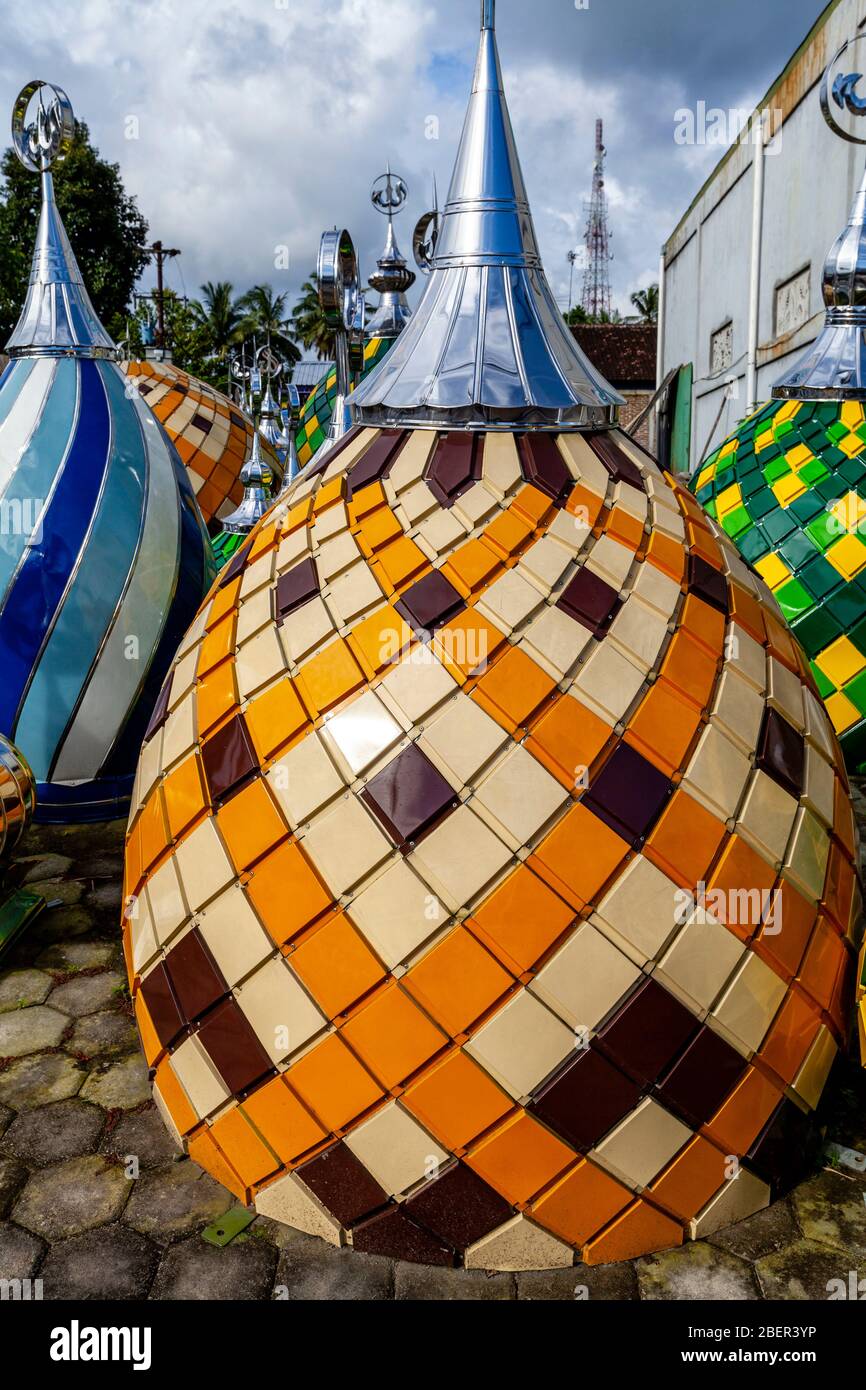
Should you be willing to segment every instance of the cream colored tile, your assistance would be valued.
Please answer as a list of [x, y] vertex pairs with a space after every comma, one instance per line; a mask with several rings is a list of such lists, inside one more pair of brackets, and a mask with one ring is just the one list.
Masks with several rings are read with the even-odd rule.
[[421, 523], [418, 528], [418, 533], [437, 554], [441, 554], [466, 538], [467, 530], [450, 511], [439, 508]]
[[149, 967], [160, 950], [160, 946], [157, 938], [146, 890], [128, 902], [124, 911], [124, 917], [129, 922], [133, 967], [135, 973], [141, 973]]
[[719, 682], [710, 722], [717, 725], [748, 757], [754, 752], [759, 734], [765, 707], [764, 700], [750, 684], [734, 670], [726, 666]]
[[447, 1162], [450, 1155], [408, 1113], [392, 1102], [346, 1136], [346, 1145], [389, 1195], [402, 1194], [426, 1177], [436, 1173], [436, 1167]]
[[351, 776], [359, 776], [402, 738], [404, 732], [374, 692], [368, 691], [344, 708], [341, 712], [326, 719], [321, 731], [323, 741], [334, 748], [337, 755], [342, 758]]
[[714, 1018], [749, 1049], [755, 1051], [760, 1047], [787, 992], [786, 983], [753, 952], [749, 951], [746, 959], [713, 1011]]
[[321, 548], [330, 540], [348, 528], [349, 522], [345, 504], [340, 500], [318, 514], [311, 529], [313, 542]]
[[646, 1187], [692, 1136], [692, 1131], [652, 1099], [646, 1099], [620, 1123], [617, 1127], [593, 1152], [607, 1169], [634, 1187]]
[[641, 855], [636, 855], [601, 902], [596, 914], [640, 965], [657, 956], [676, 929], [677, 886], [660, 870]]
[[197, 727], [195, 715], [195, 696], [191, 691], [168, 717], [163, 732], [163, 760], [166, 771], [193, 749], [197, 739]]
[[385, 675], [379, 692], [387, 696], [412, 724], [422, 721], [458, 688], [457, 682], [453, 679], [428, 646], [417, 646]]
[[392, 852], [392, 846], [359, 800], [351, 794], [319, 817], [303, 839], [303, 848], [327, 884], [336, 895], [348, 892], [386, 860]]
[[350, 531], [343, 531], [332, 539], [326, 540], [320, 547], [316, 555], [316, 566], [321, 582], [328, 583], [344, 570], [357, 563], [361, 558], [361, 553]]
[[520, 560], [517, 569], [519, 573], [532, 579], [543, 594], [547, 595], [556, 585], [572, 563], [573, 557], [572, 552], [558, 541], [548, 536], [544, 536], [529, 547]]
[[190, 909], [183, 891], [174, 859], [168, 859], [149, 879], [146, 886], [147, 902], [155, 936], [161, 946], [170, 941], [180, 927], [189, 919]]
[[723, 1187], [706, 1205], [697, 1218], [690, 1223], [690, 1232], [692, 1240], [699, 1240], [749, 1217], [769, 1206], [771, 1199], [771, 1189], [746, 1168], [739, 1168], [735, 1179], [728, 1180]]
[[679, 933], [673, 944], [662, 958], [654, 975], [698, 1013], [709, 1009], [731, 976], [744, 952], [744, 946], [731, 931], [704, 913], [695, 915]]
[[257, 1192], [254, 1200], [257, 1213], [300, 1231], [323, 1239], [336, 1246], [341, 1245], [341, 1228], [338, 1222], [325, 1210], [306, 1186], [295, 1174], [289, 1173]]
[[607, 640], [620, 647], [625, 655], [635, 664], [646, 670], [655, 669], [663, 645], [668, 637], [667, 621], [651, 607], [643, 602], [636, 594], [631, 594], [611, 624]]
[[482, 1065], [516, 1099], [529, 1096], [575, 1047], [575, 1035], [562, 1021], [526, 990], [516, 995], [465, 1044], [464, 1050]]
[[620, 481], [614, 488], [614, 501], [617, 508], [643, 524], [647, 520], [649, 507], [647, 495], [631, 485]]
[[832, 828], [834, 821], [834, 770], [830, 762], [822, 756], [816, 747], [807, 742], [805, 752], [804, 800], [807, 806], [823, 823]]
[[479, 815], [486, 813], [485, 818], [495, 832], [511, 838], [513, 850], [530, 842], [567, 799], [567, 792], [525, 748], [514, 744], [478, 786], [472, 801], [472, 807]]
[[246, 700], [272, 682], [286, 670], [285, 656], [273, 626], [268, 625], [238, 650], [235, 667], [238, 689], [241, 700]]
[[280, 574], [293, 567], [302, 559], [306, 558], [310, 551], [310, 534], [307, 526], [301, 526], [281, 541], [277, 551], [275, 573]]
[[587, 441], [578, 434], [569, 432], [557, 435], [557, 445], [566, 462], [573, 477], [604, 499], [611, 481], [609, 474], [591, 448]]
[[425, 481], [418, 481], [400, 494], [398, 505], [402, 510], [408, 524], [404, 529], [410, 529], [419, 523], [439, 506], [436, 500]]
[[727, 629], [725, 651], [726, 667], [735, 671], [762, 697], [765, 693], [767, 682], [767, 665], [765, 649], [738, 624], [730, 622]]
[[453, 696], [441, 713], [425, 726], [424, 733], [418, 741], [420, 748], [440, 766], [455, 786], [460, 787], [471, 782], [478, 770], [492, 758], [507, 742], [508, 735], [476, 702], [460, 692]]
[[272, 623], [272, 591], [269, 586], [261, 589], [240, 605], [236, 630], [236, 643], [240, 647], [263, 628]]
[[278, 631], [285, 652], [290, 661], [299, 662], [332, 635], [334, 631], [334, 620], [321, 597], [315, 597], [287, 617]]
[[247, 566], [244, 570], [239, 592], [240, 597], [243, 601], [248, 598], [264, 585], [270, 585], [273, 573], [274, 559], [274, 552], [272, 551], [263, 555], [252, 564]]
[[490, 432], [485, 437], [482, 470], [483, 479], [492, 490], [502, 499], [521, 482], [521, 469], [514, 438], [511, 434]]
[[493, 1271], [529, 1271], [571, 1267], [574, 1261], [574, 1250], [549, 1232], [535, 1225], [522, 1212], [465, 1250], [464, 1263], [467, 1269], [485, 1269]]
[[432, 431], [419, 430], [412, 433], [390, 470], [389, 480], [396, 492], [401, 493], [421, 479], [432, 452], [438, 441], [438, 435]]
[[461, 908], [495, 878], [512, 860], [512, 854], [499, 838], [469, 809], [464, 806], [453, 812], [419, 844], [408, 860], [452, 912]]
[[278, 955], [259, 968], [234, 994], [239, 1005], [274, 1064], [279, 1064], [295, 1053], [328, 1025], [328, 1020], [318, 1009], [282, 956]]
[[481, 482], [476, 482], [454, 502], [453, 511], [468, 529], [473, 529], [491, 517], [499, 506], [497, 496]]
[[208, 603], [202, 608], [193, 621], [178, 649], [177, 657], [178, 661], [198, 645], [204, 634], [207, 622], [210, 614], [212, 603]]
[[186, 1039], [171, 1056], [172, 1066], [189, 1100], [200, 1120], [209, 1116], [228, 1100], [230, 1094], [198, 1038], [193, 1036]]
[[799, 676], [792, 672], [775, 658], [770, 658], [768, 665], [768, 686], [767, 703], [777, 709], [798, 731], [803, 732], [805, 727], [805, 717], [803, 699], [803, 687]]
[[391, 971], [406, 960], [426, 941], [444, 926], [448, 915], [444, 906], [430, 888], [408, 866], [402, 858], [398, 858], [351, 902], [347, 910], [350, 917]]
[[592, 643], [592, 635], [589, 630], [558, 608], [546, 605], [542, 611], [532, 622], [523, 635], [520, 644], [558, 682], [571, 672], [578, 660]]
[[771, 864], [779, 864], [783, 861], [790, 833], [793, 827], [798, 807], [798, 802], [764, 772], [756, 770], [753, 774], [737, 825], [738, 832]]
[[191, 910], [195, 912], [214, 898], [236, 878], [235, 871], [218, 833], [214, 817], [208, 817], [183, 841], [179, 844], [175, 852], [175, 861], [184, 892]]
[[345, 790], [345, 784], [319, 736], [313, 732], [286, 753], [268, 770], [266, 778], [293, 830], [304, 823]]
[[637, 576], [634, 582], [632, 592], [639, 595], [644, 601], [657, 610], [666, 621], [670, 620], [677, 608], [681, 598], [681, 591], [678, 584], [651, 564], [645, 563], [638, 566]]
[[595, 542], [588, 554], [587, 567], [605, 579], [607, 583], [617, 590], [621, 590], [634, 562], [634, 553], [627, 547], [619, 543], [609, 536], [603, 535]]
[[537, 588], [519, 575], [515, 569], [505, 571], [483, 594], [477, 606], [480, 611], [504, 631], [510, 632], [521, 624], [543, 604], [543, 599]]
[[586, 703], [596, 707], [603, 717], [609, 720], [618, 721], [626, 715], [645, 680], [645, 674], [605, 642], [597, 645], [577, 674], [572, 687]]
[[710, 724], [705, 727], [684, 776], [683, 786], [716, 815], [724, 821], [735, 816], [751, 770], [751, 763], [740, 747], [727, 738], [718, 725]]
[[588, 1032], [594, 1030], [642, 976], [640, 970], [599, 931], [586, 922], [579, 926], [557, 953], [543, 968], [529, 988], [575, 1031]]
[[385, 596], [366, 562], [361, 562], [331, 582], [327, 603], [340, 626], [349, 624], [370, 610], [383, 604]]
[[273, 942], [262, 927], [251, 906], [244, 890], [238, 883], [230, 887], [198, 914], [197, 923], [202, 936], [226, 982], [232, 988], [265, 961], [274, 949]]
[[806, 722], [806, 734], [809, 741], [830, 763], [834, 763], [836, 758], [834, 737], [831, 723], [825, 707], [814, 695], [811, 691], [803, 687], [804, 711]]
[[793, 1083], [793, 1089], [810, 1108], [816, 1108], [824, 1089], [829, 1074], [838, 1052], [838, 1046], [826, 1026], [822, 1024], [805, 1060]]
[[198, 663], [201, 650], [197, 647], [177, 661], [173, 671], [172, 682], [168, 705], [169, 710], [173, 711], [180, 703], [182, 698], [192, 687], [195, 681]]
[[801, 807], [797, 814], [791, 844], [785, 863], [785, 874], [810, 901], [817, 903], [823, 896], [826, 869], [830, 845], [829, 832], [809, 809]]
[[141, 806], [162, 774], [163, 764], [162, 744], [163, 740], [163, 728], [160, 728], [144, 747], [140, 755], [136, 777], [133, 802], [136, 806]]
[[547, 534], [556, 539], [575, 555], [584, 549], [589, 535], [589, 531], [585, 518], [564, 510], [559, 510], [547, 530]]

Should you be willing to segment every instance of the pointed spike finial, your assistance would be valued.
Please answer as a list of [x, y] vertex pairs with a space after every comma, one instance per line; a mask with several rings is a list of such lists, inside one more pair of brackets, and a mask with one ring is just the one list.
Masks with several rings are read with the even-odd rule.
[[481, 9], [481, 29], [495, 29], [495, 0], [482, 0]]

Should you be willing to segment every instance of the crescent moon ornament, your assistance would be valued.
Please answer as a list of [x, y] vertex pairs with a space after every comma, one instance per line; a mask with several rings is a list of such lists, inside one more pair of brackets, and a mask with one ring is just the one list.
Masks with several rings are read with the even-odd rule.
[[866, 144], [866, 126], [862, 119], [866, 114], [866, 82], [863, 77], [866, 70], [866, 34], [844, 42], [827, 67], [821, 83], [820, 102], [823, 116], [830, 129], [841, 139], [853, 144]]
[[25, 168], [34, 173], [44, 173], [68, 154], [75, 134], [75, 119], [71, 104], [65, 92], [58, 86], [37, 79], [26, 84], [17, 97], [13, 107], [11, 129], [13, 145], [18, 158]]
[[352, 239], [347, 230], [339, 231], [335, 228], [324, 233], [321, 239], [317, 269], [317, 280], [320, 303], [329, 327], [336, 329], [345, 329], [350, 326], [355, 316], [357, 302], [360, 292], [360, 275], [357, 256]]
[[417, 223], [413, 235], [413, 253], [416, 263], [424, 275], [432, 273], [436, 245], [441, 227], [441, 215], [437, 208], [424, 214]]

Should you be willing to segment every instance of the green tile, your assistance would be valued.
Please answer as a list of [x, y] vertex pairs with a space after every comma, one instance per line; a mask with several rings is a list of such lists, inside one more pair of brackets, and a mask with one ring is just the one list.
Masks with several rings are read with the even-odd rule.
[[833, 684], [818, 667], [814, 661], [810, 661], [810, 666], [820, 695], [822, 699], [827, 699], [831, 694], [835, 693], [836, 688]]
[[739, 545], [740, 552], [750, 565], [762, 558], [770, 551], [771, 547], [766, 541], [759, 528], [755, 527], [752, 531], [745, 534]]
[[725, 516], [721, 523], [724, 529], [732, 538], [736, 539], [752, 528], [754, 524], [748, 513], [744, 507], [738, 506]]
[[774, 544], [778, 545], [796, 529], [796, 519], [788, 513], [789, 509], [778, 508], [775, 512], [769, 513], [763, 520], [764, 529], [767, 535]]
[[826, 510], [822, 509], [821, 513], [807, 525], [806, 530], [820, 550], [824, 551], [834, 540], [838, 539], [838, 530], [835, 526], [834, 520]]
[[807, 533], [800, 531], [796, 531], [787, 538], [781, 547], [780, 553], [784, 561], [791, 569], [796, 570], [813, 558], [817, 552], [815, 543]]
[[815, 607], [791, 623], [792, 627], [798, 639], [810, 657], [816, 657], [843, 632], [841, 626], [823, 607]]
[[861, 715], [866, 715], [866, 669], [843, 687], [843, 693], [855, 706]]
[[766, 482], [770, 485], [787, 475], [792, 471], [786, 460], [781, 456], [764, 465], [763, 471]]
[[805, 464], [799, 471], [798, 475], [802, 481], [810, 487], [829, 476], [829, 471], [818, 457]]
[[831, 614], [843, 627], [846, 631], [860, 620], [866, 612], [866, 605], [863, 594], [854, 584], [846, 584], [843, 580], [838, 590], [826, 599], [826, 607]]
[[833, 593], [840, 582], [840, 577], [835, 569], [821, 556], [817, 556], [800, 569], [798, 577], [815, 597], [820, 600]]
[[813, 607], [813, 598], [797, 579], [792, 579], [787, 581], [774, 591], [777, 600], [787, 621], [790, 622], [795, 618]]

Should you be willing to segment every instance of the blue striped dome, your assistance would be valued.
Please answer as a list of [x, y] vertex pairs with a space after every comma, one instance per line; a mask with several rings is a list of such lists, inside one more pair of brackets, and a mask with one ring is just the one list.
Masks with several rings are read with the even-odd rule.
[[90, 304], [53, 200], [50, 172], [43, 172], [43, 208], [27, 303], [9, 347], [13, 359], [0, 381], [0, 731], [20, 747], [37, 776], [39, 819], [58, 821], [102, 819], [123, 813], [130, 796], [139, 750], [165, 675], [215, 573], [208, 537], [179, 455], [149, 408], [112, 360], [110, 343]]

